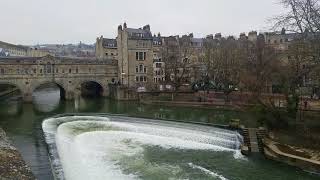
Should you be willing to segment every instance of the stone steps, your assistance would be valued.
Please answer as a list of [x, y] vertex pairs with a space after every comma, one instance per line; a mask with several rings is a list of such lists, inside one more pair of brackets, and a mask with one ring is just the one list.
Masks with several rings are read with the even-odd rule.
[[263, 144], [262, 142], [266, 134], [266, 132], [264, 129], [250, 128], [243, 128], [242, 130], [242, 134], [244, 138], [244, 144], [249, 147], [251, 153], [252, 152], [256, 153], [260, 152], [263, 152]]

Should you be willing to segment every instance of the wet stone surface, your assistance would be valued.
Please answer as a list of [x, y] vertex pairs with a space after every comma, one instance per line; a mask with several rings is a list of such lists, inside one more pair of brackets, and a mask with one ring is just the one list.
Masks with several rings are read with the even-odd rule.
[[0, 179], [3, 180], [16, 180], [14, 179], [21, 180], [30, 180], [35, 179], [30, 169], [26, 164], [22, 158], [20, 154], [10, 143], [4, 131], [0, 128]]

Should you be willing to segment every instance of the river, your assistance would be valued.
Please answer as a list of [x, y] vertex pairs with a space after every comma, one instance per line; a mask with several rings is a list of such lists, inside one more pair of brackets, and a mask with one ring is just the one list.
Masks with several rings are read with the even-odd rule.
[[[254, 115], [250, 113], [239, 112], [235, 111], [202, 109], [181, 107], [171, 107], [144, 105], [136, 102], [124, 102], [114, 101], [102, 98], [92, 99], [86, 99], [82, 98], [77, 101], [60, 101], [60, 95], [58, 89], [52, 88], [47, 88], [35, 92], [33, 104], [23, 103], [17, 98], [12, 98], [8, 100], [2, 100], [0, 104], [0, 126], [4, 128], [8, 135], [13, 141], [14, 145], [18, 148], [23, 157], [30, 166], [36, 177], [41, 180], [48, 180], [53, 179], [48, 153], [47, 145], [44, 138], [41, 125], [43, 120], [58, 114], [69, 113], [83, 113], [87, 114], [96, 113], [100, 113], [121, 114], [126, 116], [135, 117], [156, 119], [177, 120], [200, 122], [219, 124], [228, 124], [230, 119], [240, 119], [242, 123], [248, 126], [256, 126]], [[267, 160], [263, 157], [258, 155], [247, 158], [236, 159], [232, 154], [218, 152], [214, 153], [210, 151], [202, 151], [198, 149], [188, 150], [183, 150], [184, 154], [174, 149], [167, 150], [153, 146], [148, 146], [145, 150], [149, 157], [151, 164], [157, 163], [162, 164], [167, 162], [165, 160], [177, 162], [185, 158], [184, 166], [174, 166], [173, 170], [181, 168], [185, 171], [192, 173], [189, 177], [193, 177], [192, 179], [265, 179], [318, 179], [319, 177], [289, 166], [279, 163]], [[166, 179], [158, 173], [159, 176], [149, 176], [151, 172], [157, 171], [162, 168], [157, 165], [158, 169], [147, 169], [142, 179], [150, 179], [150, 177], [157, 177], [161, 179]], [[134, 165], [133, 169], [125, 169], [128, 171], [140, 171]], [[101, 134], [93, 134], [93, 138], [97, 137], [101, 137]], [[124, 166], [128, 166], [127, 161], [124, 161]], [[171, 172], [169, 168], [164, 168], [166, 171]], [[183, 174], [181, 178], [187, 179]], [[180, 132], [181, 128], [175, 131]], [[87, 142], [87, 138], [82, 140]], [[168, 126], [168, 124], [160, 126]], [[185, 125], [186, 129], [189, 126]], [[181, 176], [174, 176], [175, 178]]]

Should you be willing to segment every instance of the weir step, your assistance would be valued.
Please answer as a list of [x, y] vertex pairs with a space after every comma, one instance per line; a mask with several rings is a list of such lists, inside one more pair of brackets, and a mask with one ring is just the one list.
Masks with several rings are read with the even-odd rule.
[[251, 147], [250, 145], [251, 152], [259, 152], [258, 140], [257, 137], [257, 129], [249, 129], [249, 135], [250, 143]]
[[249, 148], [250, 152], [263, 152], [263, 140], [266, 135], [266, 130], [262, 128], [261, 129], [253, 128], [243, 128], [242, 130], [243, 140], [245, 145]]

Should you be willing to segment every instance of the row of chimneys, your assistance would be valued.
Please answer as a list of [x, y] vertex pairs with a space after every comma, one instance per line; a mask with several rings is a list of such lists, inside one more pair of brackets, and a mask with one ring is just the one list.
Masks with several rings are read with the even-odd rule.
[[[148, 31], [150, 31], [150, 25], [149, 24], [144, 26], [143, 27], [142, 29]], [[127, 27], [126, 21], [123, 25], [123, 28], [126, 29]], [[119, 25], [118, 28], [120, 30], [122, 30], [122, 25]], [[138, 28], [140, 29], [142, 28]]]
[[[212, 34], [207, 36], [206, 38], [213, 39], [213, 38], [216, 39], [220, 39], [222, 38], [222, 34], [221, 33], [217, 33], [213, 36]], [[248, 33], [248, 36], [250, 37], [254, 36], [252, 37], [257, 37], [258, 35], [257, 31], [252, 31]], [[147, 30], [145, 31], [150, 31], [150, 25], [148, 25], [150, 24], [146, 25], [141, 28], [138, 29], [140, 29]], [[246, 33], [241, 33], [240, 35], [240, 39], [243, 38], [247, 38]], [[286, 30], [284, 28], [281, 30], [281, 34], [286, 34]], [[124, 29], [128, 28], [127, 27], [126, 21], [123, 25]], [[119, 25], [118, 28], [118, 30], [122, 30], [122, 25]], [[193, 38], [193, 33], [191, 33], [190, 32], [189, 37]], [[158, 33], [158, 37], [161, 37], [161, 35], [162, 34]], [[155, 34], [154, 37], [156, 36]]]

